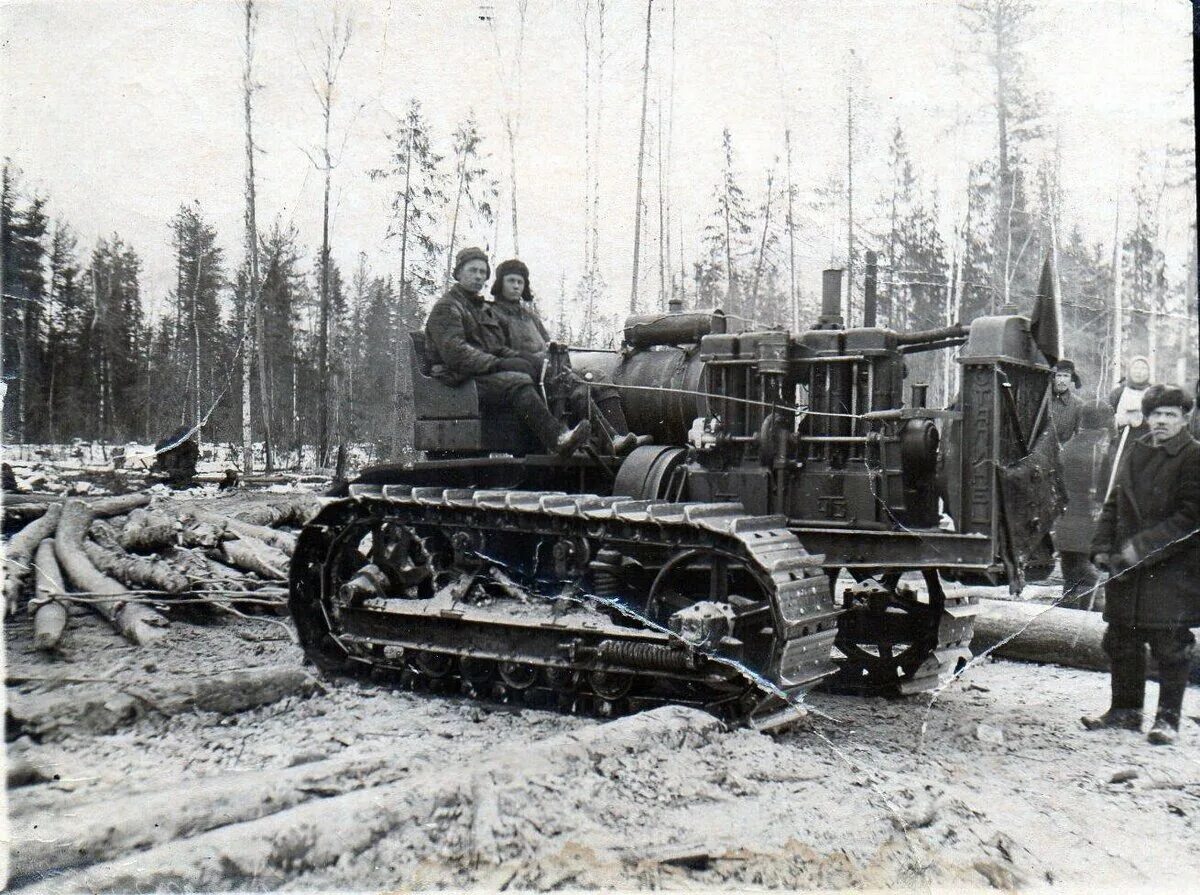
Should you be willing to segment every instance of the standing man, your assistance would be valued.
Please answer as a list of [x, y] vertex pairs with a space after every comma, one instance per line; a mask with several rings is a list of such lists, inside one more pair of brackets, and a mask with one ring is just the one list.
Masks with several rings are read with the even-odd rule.
[[1060, 456], [1068, 502], [1065, 512], [1055, 521], [1052, 536], [1055, 548], [1059, 555], [1064, 583], [1062, 605], [1075, 608], [1088, 609], [1102, 606], [1097, 573], [1090, 561], [1090, 547], [1109, 478], [1105, 460], [1112, 427], [1113, 412], [1106, 402], [1094, 402], [1082, 405], [1077, 432], [1062, 446]]
[[483, 249], [468, 247], [457, 253], [453, 273], [455, 283], [433, 306], [426, 324], [427, 352], [433, 377], [454, 386], [473, 378], [476, 384], [481, 413], [516, 413], [546, 448], [563, 456], [569, 456], [590, 437], [591, 427], [586, 418], [569, 431], [551, 412], [534, 384], [537, 371], [532, 363], [507, 346], [504, 328], [495, 310], [485, 301], [481, 291], [490, 273], [490, 266]]
[[1181, 388], [1172, 385], [1153, 385], [1145, 391], [1141, 406], [1150, 434], [1131, 441], [1117, 471], [1115, 485], [1104, 506], [1091, 547], [1093, 563], [1110, 571], [1104, 616], [1109, 625], [1102, 642], [1111, 664], [1112, 704], [1104, 715], [1081, 719], [1087, 729], [1116, 728], [1140, 730], [1144, 697], [1146, 669], [1145, 650], [1147, 643], [1159, 667], [1160, 692], [1157, 715], [1148, 739], [1155, 744], [1170, 744], [1176, 741], [1195, 637], [1189, 628], [1200, 625], [1200, 447], [1185, 428], [1193, 401]]
[[1073, 392], [1081, 388], [1081, 380], [1072, 361], [1063, 359], [1057, 362], [1054, 369], [1050, 410], [1051, 421], [1059, 443], [1063, 444], [1075, 435], [1079, 428], [1080, 420], [1083, 404]]

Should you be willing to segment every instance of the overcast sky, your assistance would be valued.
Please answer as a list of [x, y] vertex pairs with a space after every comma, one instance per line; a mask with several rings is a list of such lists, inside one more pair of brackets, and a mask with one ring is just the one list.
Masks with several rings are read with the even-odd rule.
[[[158, 302], [174, 282], [168, 223], [181, 202], [199, 201], [233, 263], [241, 259], [244, 157], [240, 91], [242, 22], [239, 2], [11, 0], [3, 3], [3, 149], [50, 198], [52, 211], [76, 227], [86, 248], [99, 236], [118, 231], [144, 258], [143, 292]], [[782, 155], [785, 124], [794, 130], [794, 171], [802, 190], [844, 176], [847, 72], [852, 71], [857, 98], [856, 190], [867, 205], [893, 120], [905, 127], [916, 162], [948, 218], [960, 213], [967, 166], [988, 153], [994, 131], [984, 80], [952, 0], [794, 0], [676, 0], [670, 196], [687, 258], [695, 257], [702, 218], [711, 210], [723, 128], [729, 126], [747, 191], [757, 196], [774, 157]], [[473, 107], [503, 186], [507, 159], [501, 123], [502, 93], [491, 26], [511, 60], [516, 16], [511, 1], [373, 0], [338, 4], [356, 28], [340, 80], [333, 131], [348, 135], [335, 179], [334, 255], [347, 272], [365, 251], [376, 273], [398, 270], [396, 246], [385, 240], [390, 186], [366, 176], [388, 157], [387, 132], [412, 97], [421, 99], [443, 152], [455, 124]], [[1068, 222], [1078, 221], [1090, 239], [1111, 242], [1116, 199], [1136, 178], [1137, 152], [1193, 143], [1181, 122], [1192, 110], [1190, 12], [1188, 0], [1046, 0], [1038, 5], [1036, 37], [1028, 44], [1033, 73], [1061, 142]], [[581, 0], [531, 0], [525, 41], [518, 172], [522, 252], [545, 296], [581, 270], [584, 183]], [[304, 153], [320, 140], [320, 117], [304, 66], [313, 67], [317, 27], [328, 27], [332, 5], [307, 0], [262, 3], [258, 41], [259, 221], [294, 223], [311, 257], [320, 243], [321, 180]], [[628, 302], [645, 3], [610, 0], [604, 99], [602, 260], [615, 305]], [[845, 251], [844, 221], [817, 221], [802, 243], [803, 285], [815, 293], [821, 268]], [[665, 102], [672, 72], [670, 0], [656, 0], [651, 93]], [[503, 257], [512, 251], [505, 198], [499, 227], [470, 235]], [[1188, 202], [1168, 199], [1168, 236], [1179, 247], [1187, 237]], [[647, 246], [653, 264], [642, 294], [657, 295], [657, 246]], [[656, 177], [653, 144], [647, 162], [647, 177]], [[657, 206], [647, 228], [657, 233]], [[494, 9], [492, 26], [479, 18]]]

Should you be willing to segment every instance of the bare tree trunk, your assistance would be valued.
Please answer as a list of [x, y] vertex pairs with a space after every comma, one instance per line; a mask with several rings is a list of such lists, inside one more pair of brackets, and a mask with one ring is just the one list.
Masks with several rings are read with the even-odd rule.
[[630, 308], [630, 314], [636, 314], [638, 285], [641, 227], [647, 102], [648, 98], [648, 80], [650, 56], [652, 12], [653, 0], [647, 0], [645, 49], [643, 67], [642, 97], [635, 206], [635, 217]]
[[322, 108], [323, 125], [322, 166], [324, 178], [322, 232], [320, 302], [318, 345], [318, 430], [317, 463], [321, 467], [327, 463], [330, 445], [330, 378], [329, 347], [331, 308], [330, 283], [330, 249], [329, 226], [331, 181], [333, 164], [330, 149], [331, 119], [337, 75], [351, 38], [351, 26], [348, 21], [342, 30], [335, 12], [331, 31], [324, 44], [323, 82], [312, 86]]
[[600, 166], [598, 160], [603, 157], [602, 151], [604, 79], [605, 57], [605, 28], [606, 0], [598, 0], [597, 11], [596, 111], [595, 116], [596, 120], [593, 141], [592, 233], [591, 239], [592, 253], [591, 267], [593, 288], [598, 280], [600, 268], [600, 250], [599, 239], [600, 215]]
[[254, 166], [254, 151], [252, 130], [253, 60], [253, 38], [254, 0], [245, 0], [245, 58], [242, 81], [246, 147], [245, 206], [244, 218], [249, 280], [242, 312], [241, 356], [242, 458], [243, 474], [250, 474], [253, 470], [253, 452], [251, 395], [253, 330], [251, 324], [251, 311], [258, 305], [258, 243], [256, 227], [256, 212]]
[[446, 280], [448, 284], [452, 277], [453, 265], [460, 209], [465, 182], [465, 157], [458, 159], [458, 180], [449, 241], [447, 249]]
[[[410, 124], [408, 147], [406, 155], [404, 194], [401, 226], [400, 291], [399, 298], [402, 307], [404, 303], [407, 287], [407, 260], [409, 209], [411, 201], [411, 172], [415, 133], [415, 129]], [[396, 325], [394, 336], [394, 346], [393, 391], [395, 406], [399, 410], [402, 372], [401, 367], [401, 337], [400, 326]], [[394, 415], [393, 458], [400, 458], [403, 446], [403, 438], [401, 414], [397, 411]]]
[[195, 279], [193, 284], [192, 301], [193, 360], [191, 378], [194, 379], [193, 412], [194, 425], [196, 430], [195, 435], [198, 443], [200, 442], [201, 410], [200, 383], [201, 377], [200, 354], [200, 338], [198, 318], [198, 297], [202, 268], [202, 252], [198, 246], [196, 261]]
[[768, 239], [771, 216], [771, 208], [773, 196], [773, 187], [774, 169], [768, 170], [763, 226], [758, 255], [756, 263], [748, 312], [757, 320], [761, 318], [758, 309], [758, 298], [761, 276], [765, 260], [765, 249]]
[[787, 223], [789, 246], [789, 314], [792, 328], [798, 332], [800, 326], [799, 319], [799, 307], [796, 289], [796, 256], [795, 245], [794, 188], [793, 181], [791, 131], [789, 127], [785, 132], [785, 145], [787, 172], [788, 203], [787, 212]]
[[1119, 385], [1123, 369], [1124, 309], [1123, 305], [1122, 274], [1120, 266], [1120, 198], [1118, 194], [1114, 226], [1114, 232], [1111, 267], [1113, 278], [1113, 305], [1114, 309], [1113, 332], [1113, 387]]
[[853, 95], [853, 69], [854, 51], [850, 50], [850, 66], [847, 73], [847, 265], [846, 323], [847, 327], [853, 326], [854, 256], [853, 168], [853, 142], [854, 138]]
[[514, 256], [519, 256], [517, 169], [517, 153], [516, 148], [520, 125], [519, 119], [522, 88], [522, 59], [528, 0], [517, 0], [518, 23], [518, 33], [514, 51], [513, 66], [515, 85], [515, 92], [507, 85], [504, 59], [493, 18], [489, 19], [497, 61], [505, 97], [504, 124], [509, 150], [509, 173], [511, 205], [511, 221]]
[[261, 298], [255, 305], [256, 348], [259, 373], [260, 395], [265, 431], [265, 471], [270, 472], [274, 470], [273, 448], [274, 442], [272, 431], [272, 405], [271, 370], [267, 361], [265, 339], [265, 318]]

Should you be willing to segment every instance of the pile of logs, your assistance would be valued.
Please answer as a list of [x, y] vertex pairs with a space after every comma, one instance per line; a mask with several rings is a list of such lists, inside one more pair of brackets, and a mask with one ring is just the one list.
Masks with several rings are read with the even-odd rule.
[[137, 645], [160, 639], [169, 621], [158, 608], [187, 603], [201, 603], [240, 615], [237, 605], [257, 604], [282, 608], [285, 600], [284, 582], [297, 535], [284, 528], [300, 526], [320, 508], [320, 499], [313, 495], [255, 495], [256, 499], [151, 502], [147, 493], [88, 499], [5, 494], [4, 529], [21, 526], [6, 544], [4, 593], [7, 615], [20, 611], [23, 603], [33, 618], [35, 643], [39, 649], [52, 650], [58, 646], [68, 620], [67, 603], [80, 602], [104, 617], [118, 633]]

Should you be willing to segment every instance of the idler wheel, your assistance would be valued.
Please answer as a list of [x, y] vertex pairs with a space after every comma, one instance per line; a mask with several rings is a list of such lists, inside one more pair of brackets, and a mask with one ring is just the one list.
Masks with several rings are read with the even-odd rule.
[[468, 656], [464, 656], [459, 659], [460, 675], [464, 681], [479, 686], [489, 683], [494, 677], [496, 670], [496, 663], [491, 660]]
[[526, 690], [533, 686], [537, 679], [538, 671], [537, 667], [530, 664], [510, 662], [504, 662], [499, 665], [499, 674], [504, 683], [515, 690]]
[[550, 667], [546, 671], [547, 682], [552, 689], [560, 693], [572, 693], [577, 690], [580, 682], [580, 675], [577, 671], [567, 668]]
[[633, 683], [633, 675], [626, 673], [602, 671], [594, 671], [589, 674], [589, 684], [596, 695], [606, 700], [613, 701], [620, 699], [628, 693]]
[[446, 677], [452, 672], [454, 665], [454, 657], [449, 654], [427, 651], [419, 651], [412, 660], [418, 670], [431, 679], [440, 679]]

